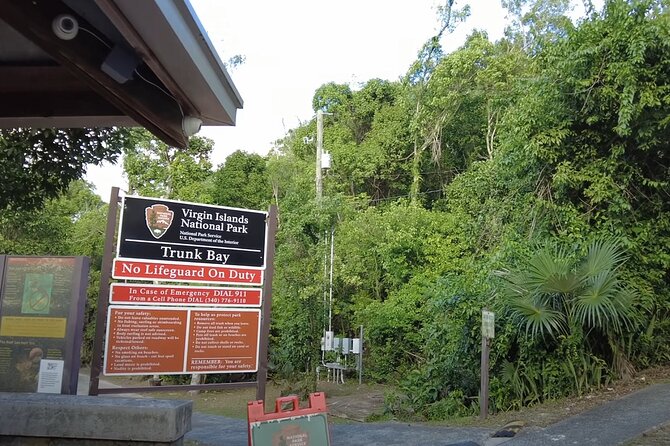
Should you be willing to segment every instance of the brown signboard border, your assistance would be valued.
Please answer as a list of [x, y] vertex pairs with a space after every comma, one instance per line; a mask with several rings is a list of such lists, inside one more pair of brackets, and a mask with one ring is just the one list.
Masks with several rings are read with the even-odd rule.
[[108, 209], [105, 244], [102, 265], [100, 287], [98, 298], [98, 311], [96, 317], [96, 334], [93, 347], [91, 367], [91, 377], [89, 387], [89, 395], [112, 394], [136, 392], [226, 389], [235, 388], [256, 387], [256, 400], [265, 399], [268, 365], [268, 350], [272, 300], [272, 284], [274, 272], [275, 238], [277, 227], [277, 208], [274, 204], [269, 207], [267, 218], [267, 225], [265, 243], [265, 262], [266, 268], [263, 276], [261, 318], [261, 327], [259, 343], [259, 366], [255, 381], [230, 383], [134, 387], [106, 388], [99, 386], [100, 376], [102, 368], [104, 338], [108, 306], [108, 301], [114, 256], [114, 240], [119, 207], [119, 187], [112, 187]]

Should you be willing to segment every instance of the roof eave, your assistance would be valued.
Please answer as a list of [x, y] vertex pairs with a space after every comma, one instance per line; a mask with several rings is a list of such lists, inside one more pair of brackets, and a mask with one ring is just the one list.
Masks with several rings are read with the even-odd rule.
[[[161, 65], [162, 70], [153, 70], [165, 85], [175, 85], [180, 90], [179, 95], [185, 97], [195, 110], [184, 111], [200, 117], [205, 125], [235, 125], [237, 109], [243, 106], [242, 99], [190, 4], [187, 0], [138, 1], [134, 0], [95, 0], [99, 3], [113, 3], [151, 51], [156, 61]], [[129, 42], [133, 43], [132, 36], [123, 35]], [[124, 27], [118, 27], [122, 33]]]

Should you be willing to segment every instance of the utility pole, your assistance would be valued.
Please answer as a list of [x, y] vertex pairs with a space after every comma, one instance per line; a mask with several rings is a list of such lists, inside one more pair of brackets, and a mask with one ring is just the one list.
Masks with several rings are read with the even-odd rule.
[[316, 159], [316, 197], [317, 201], [321, 201], [323, 190], [322, 167], [323, 141], [323, 111], [320, 109], [316, 111], [317, 127], [317, 136]]

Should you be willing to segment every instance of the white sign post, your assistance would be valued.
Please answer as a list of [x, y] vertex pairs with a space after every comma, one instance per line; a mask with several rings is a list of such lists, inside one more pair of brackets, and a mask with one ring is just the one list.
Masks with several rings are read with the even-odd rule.
[[491, 339], [495, 338], [495, 327], [494, 323], [495, 317], [493, 312], [484, 309], [482, 312], [482, 336]]

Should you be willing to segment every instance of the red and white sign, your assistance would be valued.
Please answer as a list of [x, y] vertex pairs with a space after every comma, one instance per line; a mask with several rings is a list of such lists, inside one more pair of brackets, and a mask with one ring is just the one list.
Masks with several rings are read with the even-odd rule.
[[261, 288], [240, 288], [204, 287], [160, 285], [134, 284], [111, 284], [110, 303], [115, 304], [155, 305], [178, 306], [182, 305], [189, 306], [203, 306], [214, 307], [221, 306], [244, 307], [258, 307], [261, 303]]
[[263, 285], [263, 269], [242, 268], [208, 265], [203, 264], [199, 265], [144, 261], [134, 261], [116, 258], [113, 264], [112, 277], [116, 279], [143, 280], [210, 283], [240, 285]]

